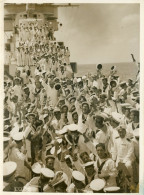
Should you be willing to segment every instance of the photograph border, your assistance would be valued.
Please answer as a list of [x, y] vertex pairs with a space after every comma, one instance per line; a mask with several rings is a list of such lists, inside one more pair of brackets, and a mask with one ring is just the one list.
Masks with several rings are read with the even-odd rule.
[[[40, 0], [35, 1], [33, 0], [6, 0], [0, 2], [0, 33], [1, 37], [0, 42], [0, 52], [1, 56], [0, 65], [0, 95], [1, 93], [0, 100], [0, 124], [1, 129], [0, 134], [0, 163], [0, 173], [4, 172], [2, 171], [3, 165], [3, 127], [3, 111], [4, 105], [3, 107], [4, 91], [3, 81], [4, 71], [4, 4], [7, 3], [41, 3], [39, 4], [46, 3], [102, 3], [106, 4], [113, 3], [120, 3], [125, 4], [130, 3], [128, 4], [135, 3], [140, 4], [140, 167], [139, 174], [140, 172], [139, 181], [140, 185], [139, 192], [134, 194], [144, 194], [144, 164], [143, 160], [144, 156], [144, 109], [144, 0], [93, 0], [89, 0], [91, 1], [85, 0], [68, 0], [55, 0], [51, 1], [47, 0], [48, 1]], [[0, 174], [0, 194], [16, 194], [13, 192], [14, 193], [8, 192], [3, 192], [2, 188], [3, 182], [3, 178], [2, 174]], [[27, 193], [23, 192], [22, 194], [30, 194], [32, 193]], [[39, 194], [34, 192], [31, 194]], [[19, 193], [17, 191], [16, 195]], [[121, 194], [125, 194], [123, 193], [118, 193]], [[54, 193], [50, 193], [48, 194], [52, 194]], [[43, 193], [46, 194], [48, 193]]]

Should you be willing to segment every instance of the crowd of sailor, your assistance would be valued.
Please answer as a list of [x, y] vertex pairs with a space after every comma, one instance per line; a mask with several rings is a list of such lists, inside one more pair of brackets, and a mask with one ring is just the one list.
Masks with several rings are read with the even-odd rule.
[[[20, 60], [22, 66], [18, 66], [14, 78], [5, 76], [4, 85], [4, 145], [3, 160], [4, 164], [3, 169], [4, 191], [43, 192], [80, 192], [84, 193], [89, 192], [138, 192], [139, 178], [139, 80], [138, 75], [133, 79], [122, 80], [118, 74], [116, 66], [112, 66], [107, 75], [102, 72], [104, 68], [101, 63], [96, 66], [96, 71], [93, 75], [89, 73], [78, 78], [72, 72], [70, 66], [70, 53], [67, 47], [59, 46], [57, 42], [50, 39], [47, 44], [45, 38], [47, 26], [35, 31], [29, 39], [25, 32], [33, 32], [37, 26], [31, 26], [24, 28], [24, 36], [21, 26], [20, 41], [26, 43], [16, 50], [30, 51], [31, 63]], [[39, 39], [34, 45], [30, 45], [32, 37], [40, 36], [40, 40], [45, 40], [39, 44]], [[35, 71], [31, 72], [31, 65], [35, 63]]]

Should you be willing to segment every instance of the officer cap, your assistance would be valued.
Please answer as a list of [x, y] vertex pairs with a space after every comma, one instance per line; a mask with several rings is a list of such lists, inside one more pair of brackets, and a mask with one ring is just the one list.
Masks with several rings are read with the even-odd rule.
[[118, 132], [120, 132], [124, 130], [126, 131], [126, 125], [122, 124], [123, 125], [119, 125], [117, 128]]
[[81, 172], [77, 171], [74, 171], [73, 170], [72, 175], [75, 180], [82, 181], [86, 180], [85, 179], [85, 177]]
[[67, 185], [68, 185], [68, 176], [62, 171], [57, 171], [55, 175], [55, 179], [57, 179], [55, 181], [57, 182], [53, 183], [53, 186], [55, 186], [63, 182]]

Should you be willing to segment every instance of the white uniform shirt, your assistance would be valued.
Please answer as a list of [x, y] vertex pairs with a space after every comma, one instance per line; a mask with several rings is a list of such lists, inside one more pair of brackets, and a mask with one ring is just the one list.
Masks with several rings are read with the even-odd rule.
[[121, 137], [115, 139], [114, 147], [114, 151], [112, 156], [113, 160], [116, 160], [116, 163], [118, 166], [118, 162], [126, 163], [127, 161], [131, 161], [131, 163], [134, 159], [134, 146], [132, 142], [127, 140], [126, 136], [125, 138], [119, 138]]

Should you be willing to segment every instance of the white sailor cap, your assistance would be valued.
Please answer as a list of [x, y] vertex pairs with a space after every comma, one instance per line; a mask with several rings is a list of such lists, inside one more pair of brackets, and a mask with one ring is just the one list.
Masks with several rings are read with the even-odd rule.
[[65, 136], [64, 136], [66, 141], [70, 144], [68, 145], [73, 145], [72, 141], [70, 140], [69, 139], [68, 135], [66, 133]]
[[135, 108], [131, 109], [130, 112], [131, 112], [140, 113], [138, 112], [140, 111]]
[[87, 105], [89, 106], [89, 103], [85, 101], [82, 103], [82, 106], [86, 104]]
[[128, 103], [121, 103], [121, 105], [120, 103], [121, 107], [128, 107], [132, 105]]
[[73, 131], [77, 131], [78, 129], [78, 125], [76, 124], [71, 124], [67, 126], [68, 130]]
[[44, 106], [43, 110], [48, 110], [48, 106]]
[[55, 76], [54, 81], [59, 81], [59, 79], [60, 78], [56, 77]]
[[18, 81], [22, 80], [18, 77], [15, 77], [14, 80], [20, 80]]
[[70, 155], [67, 155], [63, 158], [68, 159], [70, 159], [72, 162], [72, 159]]
[[67, 124], [66, 126], [65, 126], [60, 130], [56, 130], [56, 134], [58, 135], [62, 135], [66, 133], [67, 133], [68, 129], [67, 125], [68, 126]]
[[54, 110], [54, 112], [60, 112], [60, 110], [57, 106]]
[[113, 120], [119, 123], [120, 123], [123, 116], [121, 114], [116, 112], [112, 112], [112, 114], [111, 115]]
[[[10, 133], [4, 130], [3, 135], [5, 137], [9, 137], [10, 135]], [[6, 128], [7, 129], [9, 126]], [[6, 124], [6, 126], [7, 126], [7, 125]]]
[[120, 189], [120, 187], [116, 186], [111, 186], [113, 187], [108, 187], [104, 188], [104, 192], [118, 192]]
[[122, 81], [120, 84], [120, 86], [125, 85], [128, 83], [126, 81]]
[[135, 137], [139, 137], [139, 128], [138, 128], [134, 130], [133, 133]]
[[61, 96], [58, 100], [58, 102], [63, 101], [65, 101], [65, 97], [63, 96]]
[[67, 185], [68, 185], [68, 177], [65, 173], [61, 171], [57, 171], [55, 175], [56, 182], [52, 184], [54, 185], [52, 186], [55, 186], [63, 182]]
[[17, 141], [21, 141], [22, 140], [24, 136], [24, 132], [19, 132], [12, 135], [13, 140]]
[[[27, 114], [26, 113], [26, 118], [28, 118], [30, 116], [34, 116], [35, 118], [36, 114], [31, 112]], [[32, 106], [32, 105], [31, 104], [31, 106]], [[34, 106], [34, 105], [33, 104], [33, 106]]]
[[11, 118], [9, 117], [7, 118], [6, 119], [5, 117], [4, 122], [11, 120]]
[[139, 91], [137, 90], [135, 90], [131, 92], [133, 93], [131, 94], [135, 93], [139, 93]]
[[99, 114], [95, 114], [93, 117], [93, 119], [100, 118], [102, 118], [104, 121], [106, 117], [107, 118], [103, 113], [97, 113]]
[[9, 141], [11, 139], [8, 137], [3, 137], [3, 142], [5, 142], [5, 143]]
[[9, 177], [16, 171], [17, 165], [15, 162], [9, 161], [7, 163], [6, 161], [3, 165], [3, 177]]
[[32, 172], [38, 174], [42, 173], [41, 172], [41, 170], [42, 166], [37, 162], [33, 164], [32, 167]]
[[98, 191], [102, 190], [105, 186], [106, 183], [105, 180], [101, 179], [94, 179], [92, 182], [91, 180], [90, 187], [93, 191]]
[[49, 178], [53, 178], [54, 176], [54, 172], [48, 168], [41, 168], [41, 173], [44, 177]]
[[42, 74], [46, 73], [45, 69], [44, 71], [43, 69]]
[[45, 159], [45, 160], [50, 159], [54, 159], [55, 161], [55, 156], [53, 155], [47, 155]]
[[[53, 155], [55, 152], [55, 146], [51, 148], [50, 153]], [[57, 154], [60, 154], [62, 150], [61, 149], [60, 147], [57, 151]]]
[[77, 78], [76, 77], [73, 79], [73, 83], [76, 83], [77, 82]]
[[61, 109], [65, 107], [67, 107], [68, 110], [68, 106], [65, 104], [61, 106]]
[[37, 72], [35, 76], [40, 76], [41, 74], [41, 72]]
[[56, 137], [55, 138], [58, 143], [62, 143], [62, 138]]
[[75, 180], [82, 181], [86, 180], [85, 179], [85, 177], [81, 172], [77, 171], [74, 171], [73, 170], [72, 175]]
[[116, 129], [119, 131], [117, 132], [119, 132], [123, 130], [124, 128], [126, 131], [126, 125], [124, 124], [119, 125]]
[[75, 100], [76, 102], [76, 97], [74, 96], [73, 96], [68, 99], [71, 103], [72, 100]]
[[49, 116], [49, 114], [45, 114], [44, 113], [43, 118], [47, 118], [45, 117]]
[[63, 89], [66, 91], [70, 91], [70, 89], [68, 88]]
[[80, 82], [81, 80], [81, 78], [79, 78], [78, 77], [77, 82]]
[[94, 167], [94, 161], [90, 161], [82, 165], [84, 168], [87, 167], [92, 166], [93, 165]]
[[85, 80], [87, 78], [84, 74], [84, 76], [82, 76], [82, 80]]

